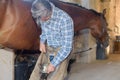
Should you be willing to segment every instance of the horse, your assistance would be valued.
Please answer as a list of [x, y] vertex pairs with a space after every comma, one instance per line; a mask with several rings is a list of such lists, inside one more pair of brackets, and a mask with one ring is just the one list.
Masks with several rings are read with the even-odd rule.
[[[0, 36], [0, 44], [2, 47], [6, 47], [14, 49], [23, 50], [38, 50], [39, 48], [39, 35], [41, 34], [41, 30], [40, 27], [37, 26], [34, 19], [33, 19], [30, 11], [31, 7], [31, 5], [33, 1], [25, 0], [0, 0]], [[107, 47], [109, 43], [107, 29], [107, 23], [103, 13], [99, 13], [93, 10], [90, 10], [77, 5], [75, 5], [71, 3], [62, 2], [58, 0], [48, 0], [57, 6], [59, 8], [67, 12], [72, 18], [74, 22], [74, 31], [75, 33], [79, 33], [80, 30], [88, 28], [91, 30], [91, 34], [100, 42], [103, 47]]]

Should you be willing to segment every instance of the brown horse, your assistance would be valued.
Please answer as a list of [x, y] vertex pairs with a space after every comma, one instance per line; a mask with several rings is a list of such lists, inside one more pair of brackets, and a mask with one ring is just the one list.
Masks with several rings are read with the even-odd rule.
[[[32, 0], [31, 2], [27, 2], [22, 0], [0, 0], [0, 45], [11, 48], [16, 49], [21, 49], [34, 50], [39, 49], [39, 41], [40, 29], [36, 24], [33, 19], [31, 15], [30, 8], [31, 10], [31, 6]], [[75, 33], [77, 33], [81, 30], [87, 28], [91, 29], [91, 34], [105, 47], [109, 46], [108, 45], [108, 39], [107, 28], [107, 24], [103, 14], [95, 12], [96, 11], [86, 9], [82, 7], [71, 4], [66, 3], [55, 0], [49, 0], [52, 2], [58, 7], [62, 9], [68, 13], [72, 18], [74, 20], [74, 24], [75, 28], [74, 27]]]

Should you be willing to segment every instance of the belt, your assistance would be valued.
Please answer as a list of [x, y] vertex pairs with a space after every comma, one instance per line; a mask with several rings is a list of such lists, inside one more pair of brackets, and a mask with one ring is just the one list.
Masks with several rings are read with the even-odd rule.
[[55, 49], [62, 47], [60, 46], [51, 46], [47, 45], [47, 47], [49, 47]]

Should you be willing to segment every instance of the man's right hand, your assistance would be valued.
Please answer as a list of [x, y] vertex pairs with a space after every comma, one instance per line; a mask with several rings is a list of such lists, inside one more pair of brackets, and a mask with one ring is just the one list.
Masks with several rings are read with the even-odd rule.
[[45, 44], [40, 42], [40, 50], [42, 53], [46, 53], [46, 48]]

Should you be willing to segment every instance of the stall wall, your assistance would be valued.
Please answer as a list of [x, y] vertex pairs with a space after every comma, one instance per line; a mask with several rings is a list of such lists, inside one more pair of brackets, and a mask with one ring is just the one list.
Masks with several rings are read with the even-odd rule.
[[115, 19], [116, 23], [115, 21], [116, 26], [114, 27], [118, 28], [116, 30], [116, 35], [120, 35], [120, 0], [116, 0], [116, 12]]

